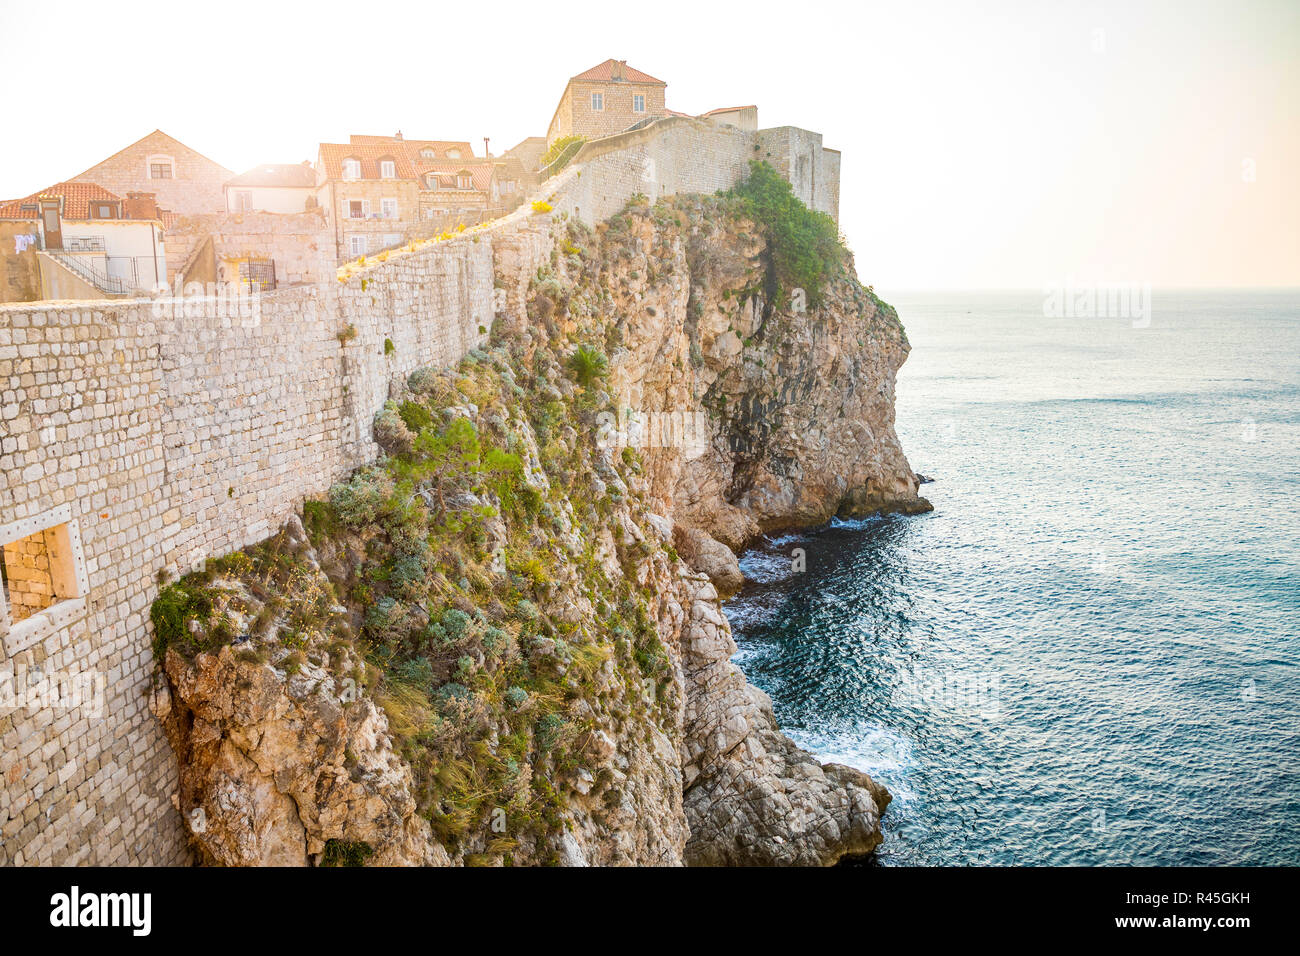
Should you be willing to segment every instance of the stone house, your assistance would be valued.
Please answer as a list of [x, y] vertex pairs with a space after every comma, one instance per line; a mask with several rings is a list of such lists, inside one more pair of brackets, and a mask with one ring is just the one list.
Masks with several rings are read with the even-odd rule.
[[156, 130], [101, 162], [71, 178], [71, 182], [94, 183], [118, 195], [125, 195], [129, 192], [149, 192], [154, 194], [160, 209], [164, 211], [164, 222], [169, 222], [170, 214], [183, 215], [222, 212], [226, 207], [224, 184], [234, 177], [234, 173], [163, 132]]
[[315, 170], [309, 160], [299, 164], [263, 164], [233, 178], [224, 185], [225, 209], [233, 214], [254, 211], [287, 214], [301, 213], [315, 206], [317, 186]]
[[586, 71], [570, 78], [550, 123], [546, 139], [548, 145], [561, 138], [574, 135], [589, 139], [615, 134], [643, 121], [661, 118], [669, 115], [665, 102], [666, 83], [629, 66], [626, 61], [610, 59]]
[[419, 199], [422, 219], [461, 218], [480, 218], [493, 212], [500, 206], [501, 196], [496, 163], [482, 160], [470, 163], [448, 162], [418, 162], [415, 167], [419, 180]]
[[476, 157], [468, 141], [406, 139], [400, 131], [392, 136], [352, 134], [350, 144], [356, 146], [375, 146], [403, 151], [418, 181], [419, 203], [418, 219], [435, 227], [445, 224], [453, 226], [462, 221], [470, 224], [489, 218], [517, 205], [525, 186], [516, 164]]
[[420, 186], [406, 149], [397, 141], [377, 144], [320, 144], [317, 165], [317, 200], [326, 215], [328, 225], [333, 234], [337, 260], [342, 261], [396, 246], [405, 240], [409, 229], [420, 221]]

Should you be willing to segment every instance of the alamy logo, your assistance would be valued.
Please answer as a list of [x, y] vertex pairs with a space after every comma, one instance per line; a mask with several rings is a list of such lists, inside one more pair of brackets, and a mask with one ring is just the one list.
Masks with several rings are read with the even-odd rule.
[[78, 886], [73, 885], [69, 893], [58, 893], [51, 897], [50, 925], [56, 927], [130, 927], [134, 936], [149, 936], [151, 929], [151, 893], [81, 893]]
[[1044, 285], [1043, 315], [1047, 318], [1122, 318], [1131, 320], [1133, 327], [1141, 329], [1150, 327], [1152, 312], [1151, 284], [1132, 282], [1108, 283], [1104, 282], [1090, 283], [1067, 277], [1064, 283]]

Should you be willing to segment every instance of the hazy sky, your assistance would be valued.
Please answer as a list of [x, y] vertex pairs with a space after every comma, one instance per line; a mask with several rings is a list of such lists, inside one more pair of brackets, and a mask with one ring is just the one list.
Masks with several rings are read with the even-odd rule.
[[[668, 106], [689, 112], [756, 102], [761, 126], [798, 125], [820, 131], [843, 154], [841, 220], [864, 281], [882, 291], [921, 288], [1035, 288], [1075, 279], [1178, 285], [1300, 285], [1300, 0], [1078, 3], [944, 2], [655, 3], [417, 3], [143, 2], [41, 3], [0, 0], [8, 147], [0, 160], [0, 198], [15, 198], [71, 176], [158, 127], [237, 172], [261, 162], [315, 160], [317, 144], [360, 132], [471, 140], [479, 151], [485, 135], [499, 152], [528, 135], [543, 135], [567, 77], [612, 56], [668, 81]], [[41, 38], [56, 39], [51, 57]]]

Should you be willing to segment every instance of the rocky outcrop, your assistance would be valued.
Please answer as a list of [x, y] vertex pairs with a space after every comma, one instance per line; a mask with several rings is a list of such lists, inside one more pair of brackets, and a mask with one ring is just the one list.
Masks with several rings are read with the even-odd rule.
[[[929, 511], [894, 430], [894, 379], [910, 348], [895, 312], [858, 283], [851, 268], [828, 281], [816, 309], [801, 308], [796, 297], [786, 309], [775, 309], [762, 295], [767, 249], [752, 222], [719, 213], [718, 200], [679, 197], [661, 209], [635, 208], [603, 229], [604, 306], [618, 316], [619, 346], [611, 353], [611, 390], [624, 408], [637, 409], [651, 426], [646, 457], [651, 493], [677, 521], [699, 528], [737, 552], [759, 534], [790, 527], [813, 527], [837, 515], [860, 516], [878, 511]], [[686, 422], [684, 441], [664, 441], [664, 429], [655, 422]]]
[[[870, 511], [927, 509], [893, 430], [893, 378], [908, 349], [896, 316], [848, 273], [832, 279], [812, 313], [772, 308], [763, 298], [767, 251], [754, 226], [718, 200], [679, 198], [653, 208], [638, 203], [597, 232], [550, 221], [494, 250], [505, 303], [490, 351], [475, 351], [455, 374], [417, 373], [376, 419], [378, 438], [391, 457], [337, 488], [319, 509], [312, 541], [295, 525], [253, 558], [207, 574], [199, 600], [177, 595], [187, 628], [165, 653], [155, 707], [182, 762], [177, 800], [203, 861], [222, 864], [319, 863], [341, 854], [365, 863], [822, 865], [875, 848], [889, 794], [863, 773], [814, 759], [779, 732], [769, 701], [730, 660], [736, 649], [720, 602], [744, 583], [735, 552], [760, 533]], [[383, 674], [367, 668], [351, 639], [357, 631], [382, 652]]]
[[699, 865], [824, 865], [844, 855], [869, 852], [880, 843], [880, 816], [890, 800], [888, 792], [863, 773], [841, 765], [820, 763], [779, 732], [767, 694], [749, 684], [730, 658], [736, 650], [726, 619], [720, 614], [713, 586], [701, 577], [686, 582], [692, 595], [691, 620], [683, 645], [687, 699], [685, 746], [686, 811], [693, 835], [687, 846], [687, 862]]
[[308, 654], [276, 648], [278, 660], [264, 659], [270, 647], [226, 647], [188, 659], [172, 648], [165, 655], [164, 674], [151, 703], [179, 758], [181, 771], [176, 798], [202, 862], [230, 866], [264, 865], [291, 866], [321, 861], [331, 840], [346, 846], [362, 846], [373, 865], [431, 865], [450, 862], [442, 848], [431, 842], [428, 823], [416, 814], [411, 768], [393, 751], [385, 714], [351, 679], [336, 676], [365, 666], [340, 649], [341, 659], [331, 660], [328, 651], [313, 646]]

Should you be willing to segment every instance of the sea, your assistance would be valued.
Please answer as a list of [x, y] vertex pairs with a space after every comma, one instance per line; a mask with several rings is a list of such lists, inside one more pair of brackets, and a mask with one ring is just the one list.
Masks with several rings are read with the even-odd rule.
[[1300, 290], [1156, 290], [1140, 316], [1068, 316], [1041, 291], [886, 295], [899, 312], [913, 349], [897, 381], [897, 432], [934, 512], [834, 521], [819, 529], [767, 538], [741, 557], [748, 584], [726, 607], [746, 676], [771, 695], [782, 730], [821, 759], [860, 768], [884, 784], [894, 796], [883, 819], [884, 842], [867, 865], [1300, 865]]

